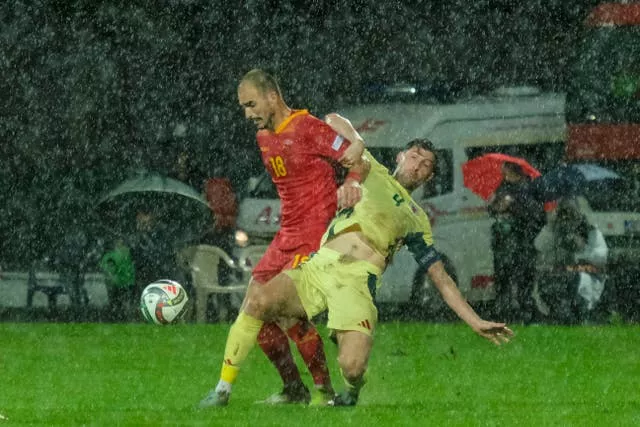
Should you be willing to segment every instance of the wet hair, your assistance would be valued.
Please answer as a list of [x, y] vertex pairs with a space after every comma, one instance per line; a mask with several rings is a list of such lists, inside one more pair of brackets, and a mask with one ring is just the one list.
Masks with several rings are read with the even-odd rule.
[[240, 83], [249, 82], [253, 85], [263, 94], [265, 94], [270, 91], [275, 91], [279, 97], [282, 97], [282, 93], [280, 87], [276, 78], [271, 74], [261, 69], [252, 69], [243, 76]]
[[433, 143], [429, 140], [425, 138], [419, 138], [411, 140], [407, 143], [405, 147], [405, 151], [410, 149], [414, 147], [418, 147], [427, 151], [429, 151], [435, 154], [435, 148]]

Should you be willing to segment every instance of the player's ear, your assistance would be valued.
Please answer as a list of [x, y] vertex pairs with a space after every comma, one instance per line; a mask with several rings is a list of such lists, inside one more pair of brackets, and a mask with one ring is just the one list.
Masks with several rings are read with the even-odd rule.
[[401, 151], [400, 153], [399, 151], [396, 157], [396, 164], [399, 165], [404, 159], [405, 155], [404, 151]]
[[275, 105], [277, 102], [279, 97], [276, 91], [270, 90], [272, 91], [268, 91], [266, 95], [268, 101], [270, 105]]

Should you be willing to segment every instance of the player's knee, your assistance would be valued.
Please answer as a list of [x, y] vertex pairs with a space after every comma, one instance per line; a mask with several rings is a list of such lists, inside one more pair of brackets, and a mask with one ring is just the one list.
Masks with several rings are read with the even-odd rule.
[[269, 311], [271, 303], [269, 295], [260, 289], [255, 290], [257, 291], [251, 293], [248, 297], [245, 304], [245, 311], [252, 316], [261, 320], [265, 321], [269, 320]]
[[360, 355], [354, 354], [339, 354], [338, 361], [341, 368], [344, 376], [349, 380], [360, 378], [364, 373], [366, 369], [366, 362], [365, 358]]

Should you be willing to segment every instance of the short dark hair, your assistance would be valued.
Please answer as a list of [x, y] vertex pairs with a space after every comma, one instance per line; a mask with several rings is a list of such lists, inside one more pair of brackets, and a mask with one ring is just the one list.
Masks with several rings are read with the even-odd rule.
[[275, 91], [278, 95], [278, 96], [282, 97], [282, 93], [280, 87], [276, 78], [271, 74], [261, 69], [256, 69], [251, 70], [244, 75], [240, 83], [249, 82], [255, 86], [262, 94], [264, 94], [270, 91]]
[[513, 162], [507, 161], [505, 161], [503, 165], [507, 169], [523, 178], [528, 179], [526, 180], [531, 180], [531, 176], [530, 178], [524, 171], [521, 165], [518, 164]]
[[429, 140], [425, 138], [419, 138], [411, 140], [407, 143], [405, 147], [405, 151], [410, 149], [414, 147], [418, 147], [427, 151], [429, 151], [435, 154], [435, 148], [433, 143]]

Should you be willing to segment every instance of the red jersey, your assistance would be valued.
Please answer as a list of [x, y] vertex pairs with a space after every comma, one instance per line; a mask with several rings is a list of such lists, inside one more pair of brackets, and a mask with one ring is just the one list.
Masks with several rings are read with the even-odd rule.
[[257, 135], [257, 140], [265, 167], [269, 172], [276, 187], [281, 201], [281, 234], [294, 235], [304, 235], [310, 229], [325, 229], [335, 214], [337, 207], [336, 193], [337, 189], [335, 165], [350, 143], [324, 122], [309, 114], [307, 110], [294, 110], [290, 116], [273, 132], [266, 130], [260, 130]]

